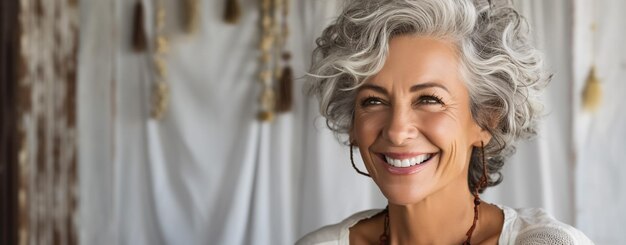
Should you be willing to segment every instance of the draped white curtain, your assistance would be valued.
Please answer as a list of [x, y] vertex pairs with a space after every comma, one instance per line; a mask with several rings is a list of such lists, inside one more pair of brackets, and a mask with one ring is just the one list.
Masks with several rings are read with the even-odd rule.
[[573, 179], [574, 169], [571, 134], [572, 125], [571, 116], [572, 99], [571, 90], [572, 83], [570, 63], [571, 57], [571, 35], [572, 5], [570, 1], [553, 1], [532, 0], [528, 1], [515, 1], [516, 7], [527, 19], [532, 29], [532, 36], [536, 45], [544, 54], [547, 69], [554, 74], [553, 79], [542, 95], [545, 117], [539, 122], [539, 135], [530, 141], [520, 143], [516, 154], [505, 164], [503, 174], [504, 179], [501, 185], [487, 191], [485, 199], [498, 203], [502, 203], [512, 207], [541, 207], [561, 221], [571, 224], [575, 221], [574, 186]]
[[[598, 244], [623, 244], [626, 237], [624, 230], [626, 222], [626, 163], [626, 108], [623, 102], [626, 91], [626, 35], [626, 16], [623, 11], [626, 7], [626, 2], [619, 0], [576, 0], [574, 31], [573, 63], [575, 107], [574, 114], [574, 146], [577, 153], [576, 192], [577, 216], [576, 225], [588, 234]], [[602, 103], [596, 112], [592, 113], [583, 111], [580, 106], [582, 93], [590, 68], [594, 64], [603, 89]], [[595, 21], [596, 32], [591, 31]]]
[[[150, 78], [147, 56], [130, 51], [130, 38], [133, 1], [113, 0], [81, 1], [81, 42], [79, 54], [79, 105], [80, 241], [85, 244], [291, 244], [304, 234], [323, 225], [336, 222], [359, 210], [385, 207], [384, 199], [370, 180], [357, 174], [350, 166], [348, 148], [339, 143], [326, 127], [324, 119], [319, 116], [316, 101], [302, 96], [302, 78], [295, 82], [296, 97], [293, 112], [278, 116], [272, 124], [255, 121], [259, 88], [257, 81], [258, 6], [255, 0], [241, 0], [243, 15], [238, 25], [226, 25], [221, 19], [224, 1], [201, 1], [201, 24], [198, 33], [190, 36], [178, 31], [174, 24], [167, 27], [171, 49], [167, 57], [171, 101], [168, 113], [162, 121], [149, 120]], [[516, 155], [504, 166], [504, 183], [484, 194], [486, 200], [515, 207], [543, 207], [562, 221], [578, 226], [591, 237], [610, 243], [619, 237], [615, 224], [621, 224], [625, 213], [615, 208], [597, 212], [598, 206], [624, 204], [623, 185], [619, 185], [625, 168], [617, 164], [624, 151], [600, 158], [609, 143], [616, 149], [624, 145], [626, 137], [609, 142], [605, 141], [608, 134], [624, 132], [624, 116], [615, 115], [621, 110], [616, 97], [583, 126], [576, 123], [586, 116], [578, 112], [579, 95], [587, 67], [587, 57], [572, 56], [572, 50], [587, 52], [580, 44], [571, 41], [580, 14], [573, 2], [565, 0], [551, 1], [531, 0], [516, 3], [534, 28], [538, 46], [545, 51], [549, 67], [556, 75], [544, 95], [547, 115], [535, 140], [521, 144]], [[337, 13], [342, 4], [339, 0], [293, 0], [290, 19], [291, 33], [288, 45], [293, 53], [292, 64], [297, 77], [304, 76], [316, 38]], [[611, 58], [622, 61], [621, 66], [599, 69], [615, 87], [614, 95], [625, 91], [618, 79], [624, 73], [623, 56]], [[176, 19], [178, 1], [166, 1], [169, 16]], [[615, 55], [607, 45], [604, 55]], [[151, 1], [145, 1], [148, 12], [152, 9]], [[605, 169], [591, 168], [602, 164], [610, 166]], [[605, 135], [589, 133], [602, 129]], [[614, 182], [608, 184], [599, 180], [608, 178]], [[617, 218], [609, 215], [609, 211], [618, 212]], [[586, 138], [577, 138], [583, 130]], [[585, 198], [596, 194], [596, 200]], [[610, 28], [620, 28], [615, 22]], [[610, 69], [622, 69], [619, 74]]]

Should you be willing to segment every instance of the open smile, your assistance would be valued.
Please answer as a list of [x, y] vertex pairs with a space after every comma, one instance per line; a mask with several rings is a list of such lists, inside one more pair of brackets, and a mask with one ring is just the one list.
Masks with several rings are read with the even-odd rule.
[[425, 168], [429, 163], [433, 162], [432, 160], [438, 153], [429, 153], [408, 155], [406, 154], [387, 154], [379, 153], [381, 154], [376, 154], [381, 161], [380, 161], [383, 165], [390, 173], [404, 175], [416, 173]]

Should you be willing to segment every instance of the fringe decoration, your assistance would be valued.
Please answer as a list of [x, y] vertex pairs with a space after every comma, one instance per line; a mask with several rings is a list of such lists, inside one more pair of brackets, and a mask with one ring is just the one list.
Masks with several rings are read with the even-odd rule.
[[588, 76], [586, 82], [583, 92], [583, 107], [586, 111], [595, 112], [601, 103], [602, 91], [600, 82], [596, 74], [596, 69], [593, 65]]
[[151, 115], [153, 119], [159, 120], [163, 119], [167, 111], [170, 100], [170, 94], [169, 87], [164, 81], [156, 82], [153, 88], [152, 99], [153, 99], [152, 104], [153, 105]]
[[[274, 116], [276, 101], [276, 95], [272, 84], [274, 80], [273, 77], [273, 72], [272, 68], [274, 67], [271, 61], [274, 56], [272, 56], [273, 48], [276, 42], [274, 34], [272, 31], [273, 25], [275, 23], [272, 19], [272, 12], [271, 0], [262, 0], [260, 5], [261, 9], [261, 38], [259, 43], [260, 59], [260, 70], [258, 76], [259, 81], [263, 88], [262, 93], [260, 96], [260, 110], [257, 115], [257, 119], [262, 122], [270, 122], [273, 120]], [[237, 0], [229, 0], [229, 2], [233, 2]]]
[[263, 122], [269, 122], [273, 121], [274, 117], [275, 95], [274, 91], [270, 88], [266, 88], [262, 93], [260, 100], [261, 105], [265, 108], [257, 114], [257, 119]]
[[134, 8], [133, 24], [132, 47], [135, 52], [144, 52], [147, 48], [147, 37], [145, 25], [144, 21], [145, 15], [144, 9], [142, 1], [137, 1]]
[[163, 31], [166, 19], [166, 11], [163, 5], [162, 1], [155, 1], [156, 5], [155, 20], [155, 26], [152, 49], [152, 63], [154, 71], [154, 80], [152, 92], [152, 100], [151, 117], [156, 120], [161, 120], [166, 116], [170, 101], [170, 90], [168, 84], [166, 83], [167, 73], [167, 65], [165, 60], [165, 56], [169, 50], [168, 38], [164, 35]]
[[290, 4], [289, 5], [289, 0], [277, 0], [276, 4], [280, 7], [274, 11], [281, 11], [282, 16], [281, 30], [279, 37], [278, 49], [282, 49], [283, 70], [281, 74], [277, 79], [278, 87], [277, 89], [278, 97], [276, 104], [276, 111], [283, 113], [291, 110], [293, 102], [293, 72], [290, 65], [291, 53], [286, 50], [287, 39], [289, 35], [288, 20]]
[[230, 24], [235, 24], [238, 22], [241, 15], [241, 7], [238, 1], [236, 0], [226, 0], [225, 10], [224, 17], [225, 22], [229, 23]]
[[[286, 112], [291, 110], [293, 102], [293, 73], [291, 68], [287, 63], [284, 67], [278, 82], [278, 96], [276, 104], [276, 112]], [[290, 56], [291, 55], [288, 53], [283, 54], [283, 58], [285, 61], [289, 60]]]
[[185, 13], [185, 31], [189, 34], [193, 34], [197, 32], [199, 24], [199, 10], [200, 12], [199, 5], [199, 0], [186, 0], [184, 5]]
[[260, 111], [257, 116], [257, 119], [262, 122], [269, 122], [273, 121], [274, 117], [274, 113], [271, 111]]

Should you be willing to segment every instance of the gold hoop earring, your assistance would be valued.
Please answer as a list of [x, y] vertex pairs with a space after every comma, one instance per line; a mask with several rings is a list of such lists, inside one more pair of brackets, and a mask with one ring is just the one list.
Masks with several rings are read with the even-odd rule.
[[357, 168], [355, 162], [354, 164], [353, 155], [353, 147], [354, 147], [351, 143], [350, 148], [350, 159], [353, 167], [356, 171], [358, 173], [365, 176], [370, 177], [372, 177], [369, 174], [361, 171]]

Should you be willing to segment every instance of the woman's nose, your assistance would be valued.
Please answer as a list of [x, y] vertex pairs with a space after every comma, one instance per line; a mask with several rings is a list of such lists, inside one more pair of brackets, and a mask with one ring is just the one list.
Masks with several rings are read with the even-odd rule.
[[396, 146], [402, 146], [406, 144], [410, 141], [418, 137], [419, 133], [415, 116], [409, 111], [399, 108], [393, 109], [393, 111], [383, 132], [383, 136], [391, 143]]

